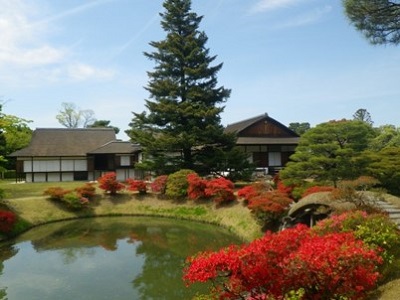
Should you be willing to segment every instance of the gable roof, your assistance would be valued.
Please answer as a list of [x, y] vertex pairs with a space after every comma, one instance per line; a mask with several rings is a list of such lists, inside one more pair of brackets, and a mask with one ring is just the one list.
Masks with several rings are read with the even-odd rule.
[[112, 141], [94, 150], [88, 152], [88, 154], [132, 154], [132, 153], [140, 151], [141, 149], [140, 145], [125, 141]]
[[60, 156], [85, 156], [89, 152], [100, 147], [105, 144], [116, 140], [116, 136], [115, 131], [111, 128], [39, 128], [34, 130], [30, 144], [27, 147], [8, 155], [12, 157], [31, 156], [39, 157]]
[[[236, 133], [237, 137], [237, 144], [245, 145], [258, 144], [282, 144], [297, 145], [299, 141], [299, 135], [281, 123], [271, 117], [270, 118], [267, 113], [261, 115], [228, 125], [225, 129], [225, 132], [232, 133]], [[262, 121], [265, 124], [269, 124], [270, 131], [273, 127], [276, 129], [269, 132], [263, 131], [262, 130], [262, 134], [258, 129], [256, 134], [253, 129], [259, 126]]]

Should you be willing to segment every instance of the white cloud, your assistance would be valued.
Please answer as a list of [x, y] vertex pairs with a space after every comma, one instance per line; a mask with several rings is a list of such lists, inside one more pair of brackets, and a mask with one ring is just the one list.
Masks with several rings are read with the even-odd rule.
[[24, 0], [0, 0], [0, 35], [1, 39], [0, 48], [0, 78], [10, 84], [21, 84], [29, 81], [29, 85], [36, 84], [43, 82], [56, 82], [62, 80], [72, 80], [76, 81], [92, 79], [105, 80], [113, 77], [114, 72], [110, 70], [106, 70], [81, 62], [76, 62], [76, 58], [80, 53], [74, 53], [68, 48], [62, 45], [58, 45], [49, 40], [49, 35], [54, 29], [55, 24], [53, 22], [66, 17], [83, 12], [98, 5], [103, 4], [114, 0], [97, 0], [89, 3], [74, 7], [69, 10], [48, 17], [44, 17], [45, 13], [40, 6], [34, 6], [33, 2], [28, 2]]
[[256, 4], [251, 7], [249, 11], [251, 15], [252, 14], [261, 13], [261, 12], [270, 11], [282, 8], [285, 8], [296, 5], [305, 0], [259, 0]]
[[115, 72], [111, 70], [107, 70], [94, 67], [86, 64], [81, 63], [77, 63], [68, 66], [67, 71], [68, 77], [73, 80], [82, 81], [90, 79], [98, 79], [102, 80], [114, 78]]
[[284, 22], [275, 27], [279, 28], [285, 28], [298, 27], [307, 25], [315, 23], [322, 19], [325, 15], [329, 14], [332, 10], [331, 6], [328, 5], [322, 8], [317, 8], [307, 13], [298, 16], [286, 22]]
[[29, 18], [33, 16], [35, 9], [27, 5], [23, 2], [19, 0], [0, 0], [0, 34], [1, 38], [0, 49], [0, 65], [5, 64], [33, 66], [31, 65], [45, 65], [61, 61], [65, 55], [65, 51], [54, 47], [40, 41], [40, 36], [45, 34], [46, 28], [39, 26], [30, 26]]

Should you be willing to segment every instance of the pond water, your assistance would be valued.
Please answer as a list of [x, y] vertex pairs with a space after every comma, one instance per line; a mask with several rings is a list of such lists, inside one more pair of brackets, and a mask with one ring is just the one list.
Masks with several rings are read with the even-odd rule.
[[239, 239], [223, 229], [215, 226], [200, 223], [160, 218], [138, 217], [111, 217], [68, 221], [49, 224], [32, 229], [12, 241], [0, 244], [0, 299], [14, 300], [47, 299], [147, 299], [190, 299], [197, 293], [206, 293], [205, 285], [193, 285], [187, 289], [182, 280], [182, 268], [186, 257], [205, 250], [215, 250], [233, 243], [238, 244], [242, 243]]

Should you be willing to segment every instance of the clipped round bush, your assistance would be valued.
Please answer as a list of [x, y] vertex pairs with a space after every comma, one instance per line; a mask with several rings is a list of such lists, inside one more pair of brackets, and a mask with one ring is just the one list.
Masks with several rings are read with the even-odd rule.
[[192, 170], [187, 169], [183, 169], [181, 170], [176, 172], [169, 175], [167, 181], [166, 187], [166, 191], [165, 193], [167, 197], [177, 199], [181, 199], [186, 197], [189, 184], [187, 179], [187, 175], [194, 173], [196, 173]]

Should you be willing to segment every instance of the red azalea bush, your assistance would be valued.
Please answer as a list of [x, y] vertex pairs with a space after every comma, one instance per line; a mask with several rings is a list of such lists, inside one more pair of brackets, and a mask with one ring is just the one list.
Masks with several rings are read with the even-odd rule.
[[320, 221], [313, 227], [313, 231], [320, 235], [344, 232], [351, 232], [359, 239], [374, 249], [382, 249], [380, 253], [383, 259], [383, 263], [381, 269], [385, 276], [390, 276], [390, 273], [395, 271], [394, 268], [397, 268], [395, 261], [395, 257], [398, 257], [400, 253], [400, 234], [396, 224], [383, 214], [367, 214], [366, 212], [357, 210], [359, 211], [352, 211], [340, 214], [341, 215], [334, 215], [327, 219]]
[[280, 179], [279, 174], [275, 176], [274, 177], [273, 179], [277, 190], [288, 195], [289, 196], [291, 196], [293, 191], [295, 187], [292, 185], [287, 185]]
[[99, 188], [103, 189], [106, 193], [110, 193], [111, 195], [115, 195], [119, 191], [125, 188], [125, 186], [116, 179], [116, 173], [114, 172], [110, 172], [106, 173], [97, 180], [99, 184]]
[[275, 190], [273, 191], [265, 192], [257, 196], [250, 198], [248, 205], [248, 207], [256, 218], [262, 225], [266, 225], [277, 226], [279, 222], [282, 217], [287, 211], [290, 205], [293, 201], [288, 195], [279, 191]]
[[96, 193], [96, 188], [94, 184], [92, 183], [85, 183], [83, 186], [75, 188], [76, 193], [80, 196], [84, 198], [90, 199], [94, 197]]
[[95, 187], [91, 184], [88, 183], [83, 186], [78, 187], [74, 190], [66, 190], [60, 187], [51, 187], [44, 191], [44, 195], [49, 196], [51, 200], [56, 201], [62, 203], [71, 209], [76, 210], [82, 209], [88, 207], [90, 198], [94, 197], [95, 193]]
[[189, 184], [187, 194], [188, 192], [188, 198], [194, 200], [200, 199], [206, 197], [205, 192], [205, 191], [207, 184], [207, 180], [203, 179], [196, 174], [197, 173], [193, 173], [188, 175], [187, 176], [187, 180]]
[[63, 201], [62, 200], [66, 194], [71, 193], [71, 190], [66, 190], [61, 187], [51, 187], [46, 190], [45, 190], [43, 194], [50, 197], [51, 200], [59, 201]]
[[311, 194], [321, 192], [332, 192], [335, 188], [332, 186], [313, 186], [306, 189], [301, 196], [303, 198]]
[[294, 291], [303, 290], [305, 299], [361, 299], [365, 298], [366, 293], [374, 288], [379, 277], [376, 267], [381, 263], [381, 259], [375, 250], [370, 249], [361, 241], [356, 239], [352, 233], [337, 233], [321, 236], [317, 235], [304, 225], [300, 225], [274, 234], [268, 231], [263, 238], [241, 246], [231, 246], [216, 252], [204, 252], [187, 259], [187, 263], [184, 269], [184, 280], [188, 283], [212, 281], [215, 287], [214, 291], [220, 299], [281, 299]]
[[239, 189], [237, 193], [238, 197], [243, 199], [247, 202], [251, 200], [251, 198], [258, 196], [263, 193], [268, 191], [272, 191], [273, 189], [272, 188], [268, 183], [264, 182], [257, 182]]
[[206, 182], [206, 187], [204, 191], [206, 197], [212, 197], [214, 202], [218, 205], [231, 202], [235, 200], [234, 190], [234, 186], [233, 182], [225, 178], [221, 177], [219, 178], [212, 179]]
[[146, 194], [147, 192], [147, 185], [145, 181], [141, 180], [136, 180], [129, 178], [126, 181], [128, 187], [127, 188], [128, 190], [133, 191], [137, 191], [141, 194]]
[[214, 202], [218, 205], [231, 202], [235, 200], [234, 189], [234, 184], [229, 180], [223, 177], [207, 180], [200, 177], [195, 173], [187, 175], [188, 186], [187, 193], [189, 198], [195, 200], [203, 198], [212, 198]]
[[15, 214], [13, 212], [9, 211], [0, 210], [0, 232], [6, 234], [11, 232], [17, 220], [17, 218]]
[[150, 188], [152, 192], [156, 193], [165, 194], [166, 187], [168, 178], [168, 175], [161, 175], [157, 177], [156, 177], [152, 183], [150, 184]]

